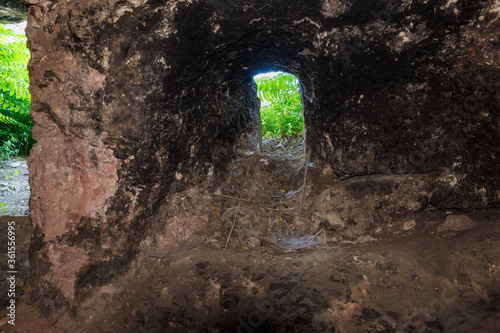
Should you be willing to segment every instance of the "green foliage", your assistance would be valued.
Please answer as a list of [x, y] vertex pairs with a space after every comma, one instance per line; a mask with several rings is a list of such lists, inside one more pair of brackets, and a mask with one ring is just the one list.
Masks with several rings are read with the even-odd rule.
[[34, 143], [34, 141], [31, 136], [31, 130], [33, 123], [29, 115], [31, 99], [28, 89], [29, 85], [27, 66], [30, 55], [26, 45], [26, 40], [24, 36], [15, 34], [12, 30], [6, 28], [0, 24], [0, 162], [13, 155], [20, 154], [26, 155]]
[[298, 80], [294, 75], [286, 73], [281, 73], [275, 76], [256, 79], [259, 97], [261, 100], [261, 105], [262, 133], [264, 137], [281, 137], [297, 135], [304, 133], [304, 126], [301, 101], [298, 89]]

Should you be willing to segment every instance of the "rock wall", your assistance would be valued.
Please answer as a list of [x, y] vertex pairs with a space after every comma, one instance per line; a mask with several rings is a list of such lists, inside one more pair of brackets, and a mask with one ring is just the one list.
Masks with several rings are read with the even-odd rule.
[[212, 173], [221, 174], [239, 149], [257, 149], [260, 138], [259, 107], [253, 75], [268, 70], [285, 70], [300, 77], [308, 152], [327, 176], [346, 177], [374, 174], [403, 174], [424, 173], [431, 177], [449, 177], [449, 185], [429, 200], [438, 207], [468, 210], [499, 205], [499, 100], [500, 62], [498, 49], [499, 9], [498, 1], [370, 1], [356, 0], [334, 1], [235, 0], [189, 1], [79, 1], [25, 0], [29, 13], [27, 36], [32, 56], [29, 67], [31, 79], [33, 134], [38, 142], [30, 154], [31, 214], [35, 234], [32, 244], [32, 298], [45, 314], [58, 307], [78, 305], [82, 287], [103, 285], [122, 272], [136, 251], [150, 217], [157, 211], [168, 195], [186, 189]]

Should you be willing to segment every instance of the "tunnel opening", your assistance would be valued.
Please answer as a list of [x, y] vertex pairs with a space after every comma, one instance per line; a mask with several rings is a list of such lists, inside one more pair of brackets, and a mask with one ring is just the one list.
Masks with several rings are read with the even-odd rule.
[[301, 95], [299, 89], [299, 80], [295, 75], [281, 71], [259, 73], [253, 77], [257, 85], [257, 94], [260, 101], [260, 116], [262, 128], [262, 142], [261, 151], [265, 153], [288, 158], [304, 156], [304, 130], [303, 107]]

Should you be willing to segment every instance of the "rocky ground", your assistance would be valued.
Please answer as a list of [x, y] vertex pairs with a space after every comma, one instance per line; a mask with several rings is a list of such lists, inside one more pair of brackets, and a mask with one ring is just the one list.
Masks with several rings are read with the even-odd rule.
[[268, 154], [274, 156], [289, 158], [298, 157], [304, 154], [304, 146], [303, 148], [304, 135], [299, 136], [280, 138], [263, 138], [262, 142], [261, 151], [264, 154]]
[[463, 232], [439, 229], [450, 214], [440, 211], [427, 211], [414, 215], [415, 226], [396, 226], [377, 236], [373, 241], [361, 244], [334, 243], [328, 242], [298, 251], [286, 251], [266, 241], [251, 249], [224, 249], [208, 244], [169, 253], [160, 258], [140, 252], [134, 266], [123, 276], [117, 276], [112, 286], [103, 287], [96, 298], [84, 303], [83, 307], [73, 314], [58, 312], [44, 319], [20, 297], [15, 327], [6, 324], [1, 327], [1, 332], [293, 332], [500, 332], [500, 229], [499, 210], [491, 210], [467, 214], [476, 226]]
[[[152, 225], [127, 272], [107, 272], [113, 278], [99, 288], [86, 290], [78, 296], [85, 301], [71, 312], [59, 311], [48, 314], [30, 306], [28, 296], [21, 295], [26, 284], [30, 227], [28, 217], [1, 217], [0, 222], [3, 238], [7, 233], [7, 222], [16, 221], [17, 252], [18, 264], [16, 326], [8, 325], [6, 316], [0, 323], [0, 332], [363, 332], [500, 332], [500, 210], [490, 210], [464, 214], [458, 211], [438, 210], [412, 194], [419, 183], [415, 177], [391, 176], [374, 176], [344, 180], [334, 185], [323, 183], [314, 165], [305, 161], [297, 144], [265, 147], [274, 154], [254, 153], [236, 160], [229, 167], [230, 175], [174, 195], [153, 220], [164, 222]], [[26, 182], [25, 161], [13, 161], [1, 172], [8, 175], [17, 167]], [[0, 248], [1, 271], [6, 272], [6, 247]], [[416, 211], [403, 218], [397, 217], [409, 207]], [[8, 288], [8, 282], [3, 274], [0, 280], [2, 290]], [[348, 210], [351, 220], [341, 220]], [[193, 232], [183, 242], [187, 228]], [[283, 153], [283, 147], [294, 147], [292, 151]], [[294, 156], [284, 160], [279, 154]], [[29, 194], [27, 187], [22, 187], [24, 195]], [[2, 296], [2, 307], [9, 299]], [[376, 214], [370, 213], [377, 205]]]
[[30, 192], [28, 180], [29, 180], [29, 176], [26, 158], [16, 158], [5, 162], [0, 167], [0, 204], [4, 207], [0, 211], [1, 215], [10, 216], [27, 216], [29, 212], [29, 200]]

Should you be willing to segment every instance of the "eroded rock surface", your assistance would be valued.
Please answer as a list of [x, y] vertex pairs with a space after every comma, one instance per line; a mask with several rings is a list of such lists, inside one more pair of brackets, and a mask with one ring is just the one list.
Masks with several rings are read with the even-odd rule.
[[[112, 287], [112, 281], [125, 273], [142, 245], [159, 231], [165, 232], [164, 244], [175, 245], [184, 237], [212, 238], [227, 227], [213, 216], [200, 220], [212, 227], [205, 229], [182, 210], [172, 216], [177, 193], [188, 191], [210, 178], [219, 186], [231, 175], [230, 164], [243, 151], [256, 150], [260, 140], [259, 107], [253, 75], [268, 70], [285, 70], [300, 78], [306, 133], [307, 158], [317, 166], [316, 189], [337, 188], [332, 194], [346, 193], [346, 200], [335, 199], [341, 207], [359, 211], [351, 217], [339, 215], [338, 208], [323, 206], [316, 224], [332, 229], [348, 227], [350, 218], [367, 234], [387, 217], [399, 223], [406, 215], [424, 208], [426, 204], [442, 209], [470, 210], [499, 206], [499, 114], [498, 1], [330, 1], [239, 0], [187, 1], [75, 1], [25, 0], [29, 8], [27, 35], [32, 56], [29, 67], [31, 79], [33, 134], [37, 142], [29, 157], [31, 196], [30, 216], [33, 226], [30, 297], [44, 316], [59, 308], [79, 309], [97, 288]], [[351, 190], [339, 180], [366, 176], [366, 190]], [[392, 178], [389, 188], [370, 185], [374, 174]], [[380, 311], [367, 309], [363, 321], [383, 317]], [[231, 189], [228, 193], [242, 195], [239, 189]], [[300, 183], [300, 176], [292, 176], [295, 185]], [[258, 186], [246, 190], [257, 194]], [[311, 222], [303, 229], [313, 229]], [[398, 194], [399, 188], [409, 191]]]

